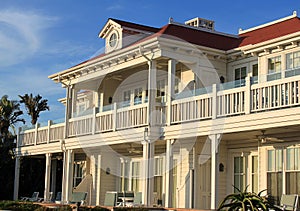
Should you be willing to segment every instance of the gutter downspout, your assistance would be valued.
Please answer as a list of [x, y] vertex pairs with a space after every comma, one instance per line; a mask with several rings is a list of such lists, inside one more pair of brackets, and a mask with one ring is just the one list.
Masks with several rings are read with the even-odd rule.
[[65, 119], [65, 123], [64, 136], [62, 141], [61, 139], [61, 149], [63, 153], [63, 166], [62, 185], [62, 200], [61, 198], [62, 203], [65, 203], [67, 199], [68, 198], [66, 194], [68, 192], [66, 189], [69, 178], [68, 180], [67, 176], [69, 174], [65, 171], [68, 171], [67, 165], [68, 166], [67, 162], [68, 162], [67, 158], [67, 154], [65, 144], [65, 139], [69, 138], [68, 137], [69, 131], [69, 122], [70, 104], [70, 90], [72, 85], [62, 82], [59, 74], [58, 78], [58, 82], [62, 84], [67, 88], [66, 93], [66, 102]]
[[[152, 110], [150, 109], [153, 107], [152, 104], [152, 99], [150, 99], [151, 93], [150, 95], [151, 89], [150, 91], [149, 87], [151, 87], [150, 82], [150, 72], [152, 68], [152, 65], [154, 54], [152, 51], [152, 57], [150, 58], [143, 54], [142, 50], [142, 46], [140, 44], [139, 48], [139, 52], [148, 62], [149, 70], [148, 68], [149, 73], [148, 71], [148, 127], [145, 128], [145, 130], [151, 134], [151, 130], [150, 128], [152, 124], [151, 115]], [[146, 176], [147, 180], [146, 184], [147, 188], [147, 200], [148, 201], [144, 202], [147, 206], [150, 206], [152, 202], [150, 201], [152, 200], [151, 195], [151, 190], [150, 186], [151, 184], [150, 179], [151, 181], [150, 174], [150, 167], [151, 157], [151, 139], [147, 138], [147, 141], [144, 137], [144, 139], [147, 143], [147, 160], [148, 158], [147, 165], [147, 172]], [[148, 138], [152, 136], [148, 134]]]

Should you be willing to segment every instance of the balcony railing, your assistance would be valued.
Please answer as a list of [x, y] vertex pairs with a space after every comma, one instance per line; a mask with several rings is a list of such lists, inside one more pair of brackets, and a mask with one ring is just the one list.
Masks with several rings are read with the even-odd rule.
[[[164, 126], [167, 121], [170, 125], [194, 121], [202, 121], [209, 119], [221, 118], [239, 115], [243, 115], [277, 109], [281, 109], [300, 105], [300, 75], [288, 77], [278, 80], [269, 81], [262, 83], [251, 83], [250, 78], [238, 86], [234, 85], [238, 83], [225, 84], [215, 85], [200, 92], [195, 91], [187, 95], [183, 95], [175, 100], [171, 101], [170, 109], [168, 104], [161, 104], [156, 106], [156, 110], [150, 114], [155, 116], [156, 124]], [[117, 103], [115, 103], [107, 110], [99, 112], [94, 108], [92, 113], [85, 116], [80, 116], [69, 120], [67, 130], [64, 123], [57, 124], [53, 124], [49, 121], [48, 126], [27, 130], [21, 133], [18, 140], [19, 146], [23, 146], [50, 143], [65, 138], [65, 130], [68, 131], [68, 137], [80, 136], [107, 132], [145, 126], [148, 124], [148, 105], [147, 103], [118, 108]], [[166, 116], [167, 112], [170, 116]]]
[[24, 131], [23, 133], [21, 130], [18, 136], [18, 145], [21, 146], [27, 146], [41, 144], [56, 142], [64, 138], [65, 124], [65, 123], [52, 124], [52, 122], [48, 120], [48, 125], [41, 128], [39, 124], [36, 124], [35, 128]]

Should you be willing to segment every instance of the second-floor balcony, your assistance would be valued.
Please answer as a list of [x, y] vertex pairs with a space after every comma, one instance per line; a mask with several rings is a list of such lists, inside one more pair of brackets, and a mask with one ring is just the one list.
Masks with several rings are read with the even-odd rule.
[[155, 124], [163, 128], [178, 124], [182, 124], [195, 121], [203, 121], [221, 118], [228, 118], [239, 115], [241, 116], [253, 113], [264, 112], [279, 109], [287, 109], [300, 105], [300, 75], [275, 80], [269, 81], [262, 83], [257, 83], [257, 78], [248, 78], [244, 81], [221, 84], [196, 90], [186, 93], [179, 93], [171, 102], [171, 106], [167, 103], [157, 102], [153, 113], [149, 114], [148, 107], [148, 102], [139, 103], [125, 106], [125, 103], [115, 103], [102, 108], [100, 112], [98, 108], [94, 108], [84, 115], [70, 118], [68, 122], [53, 124], [50, 120], [47, 126], [21, 131], [18, 141], [18, 147], [45, 144], [58, 141], [66, 138], [70, 138], [78, 136], [92, 135], [133, 128], [149, 126], [149, 115], [154, 115]]

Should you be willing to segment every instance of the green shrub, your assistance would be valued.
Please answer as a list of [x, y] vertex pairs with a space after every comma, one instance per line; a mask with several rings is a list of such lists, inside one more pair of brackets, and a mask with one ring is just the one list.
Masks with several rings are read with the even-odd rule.
[[156, 208], [140, 207], [116, 207], [115, 206], [114, 211], [151, 211], [149, 210], [153, 211], [156, 210], [160, 211], [165, 209], [163, 208]]
[[78, 211], [109, 211], [109, 209], [102, 207], [98, 206], [94, 207], [80, 206], [78, 209]]
[[19, 211], [32, 211], [37, 210], [42, 207], [41, 206], [37, 204], [34, 204], [29, 202], [25, 202], [9, 201], [3, 201], [1, 202], [0, 203], [0, 209], [8, 210]]
[[42, 206], [41, 205], [30, 202], [26, 202], [10, 201], [0, 201], [0, 210], [4, 210], [21, 211], [72, 211], [72, 209], [71, 207], [67, 205], [54, 207], [53, 208]]
[[241, 211], [239, 210], [246, 211], [256, 211], [260, 210], [262, 211], [266, 211], [273, 207], [268, 201], [266, 197], [261, 196], [262, 191], [258, 194], [250, 192], [247, 192], [248, 185], [244, 191], [239, 190], [238, 188], [234, 187], [237, 191], [237, 193], [230, 194], [226, 196], [220, 204], [217, 210], [219, 211], [223, 210], [234, 211]]

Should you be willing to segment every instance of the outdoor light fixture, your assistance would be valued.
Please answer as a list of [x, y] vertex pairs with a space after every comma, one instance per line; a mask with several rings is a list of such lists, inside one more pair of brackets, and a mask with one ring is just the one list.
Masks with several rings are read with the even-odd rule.
[[257, 137], [261, 144], [262, 143], [263, 144], [267, 142], [267, 137], [265, 135], [265, 130], [261, 130], [262, 135], [257, 136]]
[[147, 127], [144, 129], [144, 141], [147, 141], [148, 143], [149, 137], [149, 131]]

